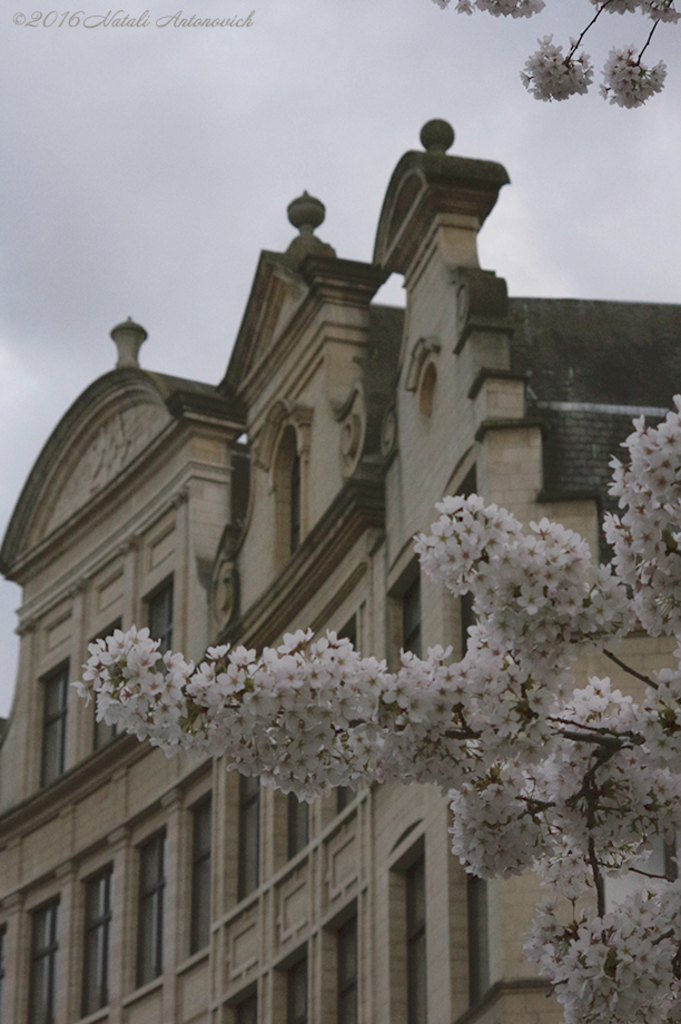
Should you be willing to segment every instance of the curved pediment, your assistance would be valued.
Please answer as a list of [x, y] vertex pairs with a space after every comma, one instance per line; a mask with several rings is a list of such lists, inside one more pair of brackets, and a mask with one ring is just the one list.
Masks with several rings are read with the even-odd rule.
[[0, 554], [0, 568], [11, 579], [16, 562], [43, 540], [92, 503], [113, 481], [123, 477], [145, 450], [173, 419], [153, 375], [136, 368], [112, 371], [98, 379], [71, 406], [49, 438], [32, 469], [10, 521]]

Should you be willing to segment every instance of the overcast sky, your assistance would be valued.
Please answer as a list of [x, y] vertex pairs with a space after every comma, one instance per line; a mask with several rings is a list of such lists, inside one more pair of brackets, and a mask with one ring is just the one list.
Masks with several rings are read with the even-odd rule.
[[[224, 373], [261, 249], [284, 250], [295, 233], [286, 218], [286, 205], [305, 188], [326, 203], [327, 219], [317, 233], [343, 257], [370, 261], [380, 207], [394, 166], [405, 150], [419, 148], [419, 128], [431, 117], [446, 117], [456, 128], [455, 154], [501, 161], [512, 178], [480, 236], [481, 264], [506, 278], [512, 295], [680, 302], [681, 211], [681, 29], [660, 28], [651, 53], [654, 61], [664, 57], [670, 70], [667, 88], [640, 111], [626, 112], [605, 103], [596, 93], [561, 104], [536, 103], [522, 88], [518, 74], [537, 37], [552, 32], [560, 42], [580, 31], [594, 10], [586, 0], [550, 0], [547, 13], [530, 21], [459, 16], [424, 0], [149, 0], [148, 27], [60, 27], [66, 5], [35, 27], [28, 26], [36, 1], [12, 0], [0, 26], [0, 134], [3, 170], [0, 221], [0, 527], [3, 531], [32, 464], [59, 419], [83, 389], [116, 362], [109, 329], [130, 314], [150, 333], [140, 355], [144, 367], [215, 383]], [[16, 663], [15, 610], [21, 600], [18, 586], [0, 583], [0, 715], [9, 711]], [[646, 27], [640, 17], [605, 17], [586, 47], [602, 65], [610, 43], [642, 42]], [[156, 22], [181, 9], [184, 16], [245, 17], [255, 6], [251, 28], [158, 28]], [[107, 14], [109, 0], [80, 0], [85, 15]], [[392, 278], [380, 299], [402, 304], [400, 282]], [[144, 1], [123, 9], [135, 19], [146, 11]]]

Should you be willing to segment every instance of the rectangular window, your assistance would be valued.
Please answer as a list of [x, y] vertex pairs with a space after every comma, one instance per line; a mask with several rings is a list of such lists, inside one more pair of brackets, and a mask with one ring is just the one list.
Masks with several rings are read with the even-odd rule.
[[[476, 621], [476, 617], [473, 611], [473, 595], [469, 593], [461, 595], [460, 604], [461, 630], [462, 642], [462, 653], [465, 654], [468, 642], [468, 630], [470, 626], [475, 625]], [[477, 479], [476, 468], [474, 465], [462, 482], [457, 494], [463, 497], [468, 497], [473, 494], [477, 493]]]
[[239, 791], [239, 852], [238, 875], [238, 898], [243, 899], [257, 888], [259, 883], [259, 821], [260, 787], [259, 776], [240, 776]]
[[235, 1024], [257, 1024], [257, 996], [254, 992], [254, 994], [237, 1005], [235, 1015]]
[[[355, 793], [350, 787], [344, 786], [336, 788], [336, 813], [341, 813], [349, 804], [354, 799]], [[353, 615], [338, 633], [338, 637], [350, 640], [356, 650], [357, 644], [357, 616]]]
[[192, 864], [191, 917], [191, 935], [190, 952], [194, 953], [208, 945], [210, 938], [211, 854], [212, 804], [210, 796], [196, 806], [192, 812], [193, 841]]
[[305, 801], [300, 802], [294, 793], [288, 793], [288, 858], [290, 859], [300, 852], [307, 844], [309, 840], [309, 804]]
[[43, 680], [43, 723], [41, 785], [46, 786], [61, 776], [65, 769], [65, 751], [69, 669], [67, 664]]
[[155, 640], [160, 640], [159, 652], [164, 653], [171, 650], [173, 637], [173, 580], [172, 578], [146, 600], [147, 608], [147, 620], [151, 638]]
[[307, 1010], [307, 972], [308, 966], [307, 957], [296, 964], [288, 971], [287, 980], [287, 1013], [286, 1024], [307, 1024], [308, 1019]]
[[7, 926], [3, 924], [0, 928], [0, 1024], [2, 1024], [3, 1019], [3, 1007], [4, 981], [6, 973], [6, 953], [7, 931]]
[[57, 898], [31, 914], [31, 955], [29, 985], [29, 1024], [54, 1024], [56, 999], [56, 965], [58, 946], [58, 920], [59, 902]]
[[137, 987], [141, 986], [153, 980], [162, 973], [163, 946], [163, 903], [165, 883], [165, 832], [160, 832], [140, 847], [138, 943], [137, 956]]
[[425, 858], [421, 856], [408, 870], [405, 877], [406, 885], [407, 960], [407, 990], [408, 1024], [427, 1024], [427, 996], [426, 941]]
[[403, 594], [402, 601], [402, 647], [404, 651], [408, 651], [420, 658], [422, 649], [421, 638], [421, 606], [420, 579], [418, 575], [414, 581]]
[[350, 803], [354, 799], [355, 793], [349, 786], [341, 786], [336, 788], [336, 813], [341, 813]]
[[[96, 714], [96, 701], [95, 704], [94, 748], [94, 750], [100, 750], [114, 739], [117, 734], [117, 728], [116, 724], [109, 725], [102, 721], [97, 721]], [[122, 629], [122, 621], [120, 618], [101, 632], [102, 639], [112, 635], [116, 629]]]
[[487, 893], [487, 884], [485, 880], [468, 874], [467, 881], [468, 944], [469, 970], [469, 1003], [471, 1007], [476, 1005], [489, 987], [489, 955]]
[[111, 891], [112, 867], [110, 865], [85, 883], [85, 908], [82, 1016], [86, 1016], [108, 1005], [109, 959], [111, 916]]
[[357, 978], [357, 919], [353, 918], [339, 929], [337, 937], [337, 1024], [357, 1024], [358, 1017], [357, 1000], [358, 983]]

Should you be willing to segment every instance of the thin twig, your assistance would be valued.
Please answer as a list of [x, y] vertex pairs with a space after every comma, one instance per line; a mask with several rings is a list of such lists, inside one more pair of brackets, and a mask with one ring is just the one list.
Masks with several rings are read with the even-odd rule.
[[571, 48], [564, 62], [566, 63], [571, 60], [572, 57], [578, 48], [586, 34], [606, 8], [608, 6], [614, 1], [612, 0], [606, 0], [597, 11], [595, 15], [582, 32]]
[[629, 666], [618, 658], [611, 652], [605, 649], [604, 648], [603, 654], [629, 674], [643, 682], [647, 685], [656, 690], [659, 688], [657, 683], [656, 683], [649, 677], [640, 673]]

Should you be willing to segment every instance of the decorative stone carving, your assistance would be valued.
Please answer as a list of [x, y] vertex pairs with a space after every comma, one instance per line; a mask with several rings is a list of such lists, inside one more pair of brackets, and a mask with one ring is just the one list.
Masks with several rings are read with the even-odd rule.
[[361, 386], [357, 384], [344, 408], [340, 434], [340, 454], [343, 473], [348, 476], [353, 472], [361, 456], [364, 444], [364, 438], [366, 427], [366, 412], [363, 392]]
[[229, 524], [223, 533], [212, 573], [210, 591], [210, 606], [212, 622], [216, 634], [220, 635], [239, 614], [239, 578], [236, 560], [236, 550], [239, 530]]
[[[420, 337], [413, 348], [405, 381], [405, 390], [414, 392], [418, 391], [422, 371], [428, 357], [437, 355], [441, 349], [441, 343], [437, 337]], [[457, 313], [458, 309], [458, 292], [457, 294]]]
[[397, 446], [397, 420], [395, 407], [390, 407], [384, 415], [381, 427], [381, 454], [383, 458], [387, 460], [396, 452]]
[[102, 424], [72, 472], [62, 486], [60, 495], [49, 521], [48, 530], [54, 529], [101, 490], [131, 462], [136, 458], [151, 441], [165, 426], [170, 417], [164, 408], [155, 404], [148, 402], [117, 411]]
[[455, 274], [454, 281], [456, 296], [456, 330], [457, 336], [455, 352], [458, 353], [473, 330], [509, 331], [508, 314], [508, 297], [505, 279], [496, 277], [495, 273], [474, 268], [458, 268]]

